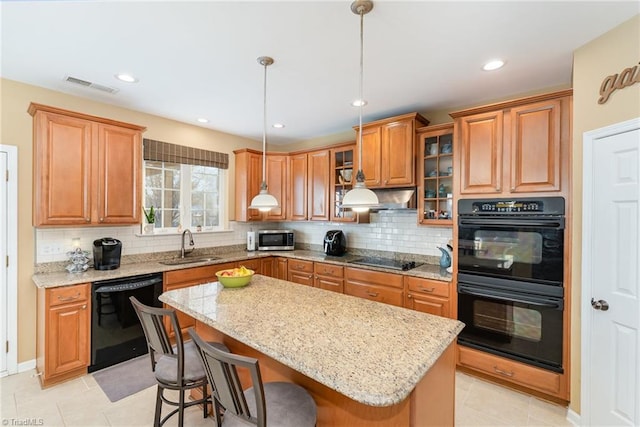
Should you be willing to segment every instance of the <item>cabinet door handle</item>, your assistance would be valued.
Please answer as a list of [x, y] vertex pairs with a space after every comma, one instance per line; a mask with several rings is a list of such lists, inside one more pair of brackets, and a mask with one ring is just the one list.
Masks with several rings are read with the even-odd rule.
[[496, 366], [493, 367], [493, 368], [496, 373], [509, 377], [513, 377], [514, 376], [514, 372], [512, 371], [505, 371], [500, 369]]
[[85, 220], [86, 222], [90, 222], [90, 217], [86, 217]]
[[80, 296], [81, 295], [79, 291], [75, 296], [65, 297], [59, 296], [57, 297], [59, 301], [64, 301], [64, 302], [68, 301], [72, 301], [78, 299]]
[[82, 308], [83, 310], [87, 308], [87, 305], [86, 304], [82, 306]]
[[414, 298], [413, 297], [413, 295], [411, 294], [407, 294], [407, 298], [410, 299]]
[[99, 217], [99, 222], [103, 222], [104, 220], [104, 219], [102, 216], [100, 219]]
[[497, 192], [500, 192], [501, 190], [500, 186], [497, 186], [495, 187]]
[[420, 291], [428, 293], [433, 293], [435, 289], [434, 287], [430, 288], [427, 288], [419, 287]]
[[367, 291], [367, 294], [372, 297], [377, 297], [378, 295], [378, 293], [377, 292], [373, 292]]

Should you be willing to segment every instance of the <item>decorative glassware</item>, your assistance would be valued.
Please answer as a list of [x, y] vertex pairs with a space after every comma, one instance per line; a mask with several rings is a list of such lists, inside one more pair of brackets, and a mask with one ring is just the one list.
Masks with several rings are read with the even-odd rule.
[[70, 264], [66, 266], [66, 270], [70, 273], [81, 273], [87, 271], [89, 267], [88, 263], [90, 259], [89, 256], [89, 251], [84, 251], [78, 247], [71, 251], [67, 252], [67, 257], [69, 258]]

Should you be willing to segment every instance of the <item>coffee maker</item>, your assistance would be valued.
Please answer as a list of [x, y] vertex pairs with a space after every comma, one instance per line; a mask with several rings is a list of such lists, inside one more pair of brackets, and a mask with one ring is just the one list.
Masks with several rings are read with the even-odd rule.
[[94, 266], [95, 270], [110, 270], [119, 268], [121, 256], [122, 244], [118, 239], [107, 237], [94, 240], [93, 244]]
[[346, 251], [346, 237], [342, 230], [331, 230], [326, 233], [324, 240], [324, 251], [326, 255], [337, 256], [342, 256]]

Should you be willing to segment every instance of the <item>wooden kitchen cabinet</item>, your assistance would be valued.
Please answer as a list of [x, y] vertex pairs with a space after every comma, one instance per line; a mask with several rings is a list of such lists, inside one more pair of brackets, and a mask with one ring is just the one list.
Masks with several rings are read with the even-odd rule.
[[261, 263], [261, 259], [259, 258], [256, 258], [252, 259], [248, 259], [237, 262], [238, 266], [243, 266], [254, 271], [256, 275], [257, 274], [265, 274], [263, 273], [262, 272]]
[[435, 125], [417, 129], [418, 157], [418, 223], [425, 225], [437, 225], [452, 226], [453, 210], [453, 124]]
[[277, 277], [277, 269], [276, 258], [272, 257], [260, 258], [260, 274], [270, 277]]
[[273, 221], [286, 219], [288, 202], [287, 193], [288, 155], [276, 153], [267, 153], [265, 159], [268, 190], [278, 201], [279, 207], [266, 212], [261, 212], [256, 209], [249, 209], [252, 199], [259, 193], [262, 181], [262, 153], [254, 150], [246, 149], [234, 150], [235, 158], [235, 183], [236, 195], [235, 199], [236, 221]]
[[292, 282], [313, 287], [314, 283], [314, 266], [312, 261], [308, 261], [296, 259], [290, 259], [288, 263], [288, 275], [287, 280]]
[[276, 268], [275, 277], [282, 280], [288, 280], [288, 258], [282, 257], [276, 257], [275, 260], [275, 264]]
[[569, 397], [568, 382], [565, 375], [512, 360], [460, 345], [458, 345], [458, 365], [468, 372], [483, 374], [492, 378], [505, 381], [511, 384], [516, 384], [566, 401]]
[[43, 387], [51, 385], [76, 376], [86, 374], [90, 359], [91, 285], [87, 283], [77, 285], [43, 289], [38, 288], [37, 307], [37, 330], [36, 367]]
[[[402, 187], [412, 186], [416, 185], [415, 168], [415, 132], [416, 128], [428, 125], [429, 121], [417, 113], [412, 113], [368, 123], [362, 125], [362, 169], [365, 175], [365, 183], [369, 188]], [[359, 129], [356, 125], [354, 129], [357, 135]]]
[[345, 294], [402, 307], [403, 305], [403, 276], [398, 274], [388, 273], [349, 267], [345, 267], [344, 272], [345, 279], [344, 286], [344, 292]]
[[139, 126], [32, 103], [27, 111], [33, 116], [33, 136], [34, 140], [33, 161], [33, 226], [89, 226], [138, 224], [141, 220], [142, 168], [142, 132], [146, 129]]
[[568, 191], [572, 96], [572, 90], [557, 92], [451, 113], [455, 121], [455, 136], [459, 153], [453, 170], [460, 175], [458, 193], [462, 195], [508, 196], [512, 194], [525, 194], [530, 193], [552, 195]]
[[451, 283], [447, 282], [420, 278], [416, 277], [404, 276], [406, 291], [405, 302], [404, 307], [427, 313], [444, 317], [451, 317], [450, 302], [449, 296]]
[[344, 267], [333, 264], [314, 262], [314, 287], [323, 289], [339, 293], [344, 293]]
[[329, 220], [329, 191], [330, 187], [329, 176], [330, 158], [328, 149], [297, 153], [289, 155], [289, 165], [290, 171], [289, 178], [290, 210], [290, 220], [319, 220], [324, 221]]

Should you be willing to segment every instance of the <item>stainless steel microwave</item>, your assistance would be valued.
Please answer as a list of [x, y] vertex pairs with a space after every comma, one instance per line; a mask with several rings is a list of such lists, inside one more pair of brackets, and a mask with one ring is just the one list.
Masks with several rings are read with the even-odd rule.
[[257, 249], [266, 251], [275, 250], [295, 250], [295, 236], [293, 230], [259, 230], [257, 238]]

